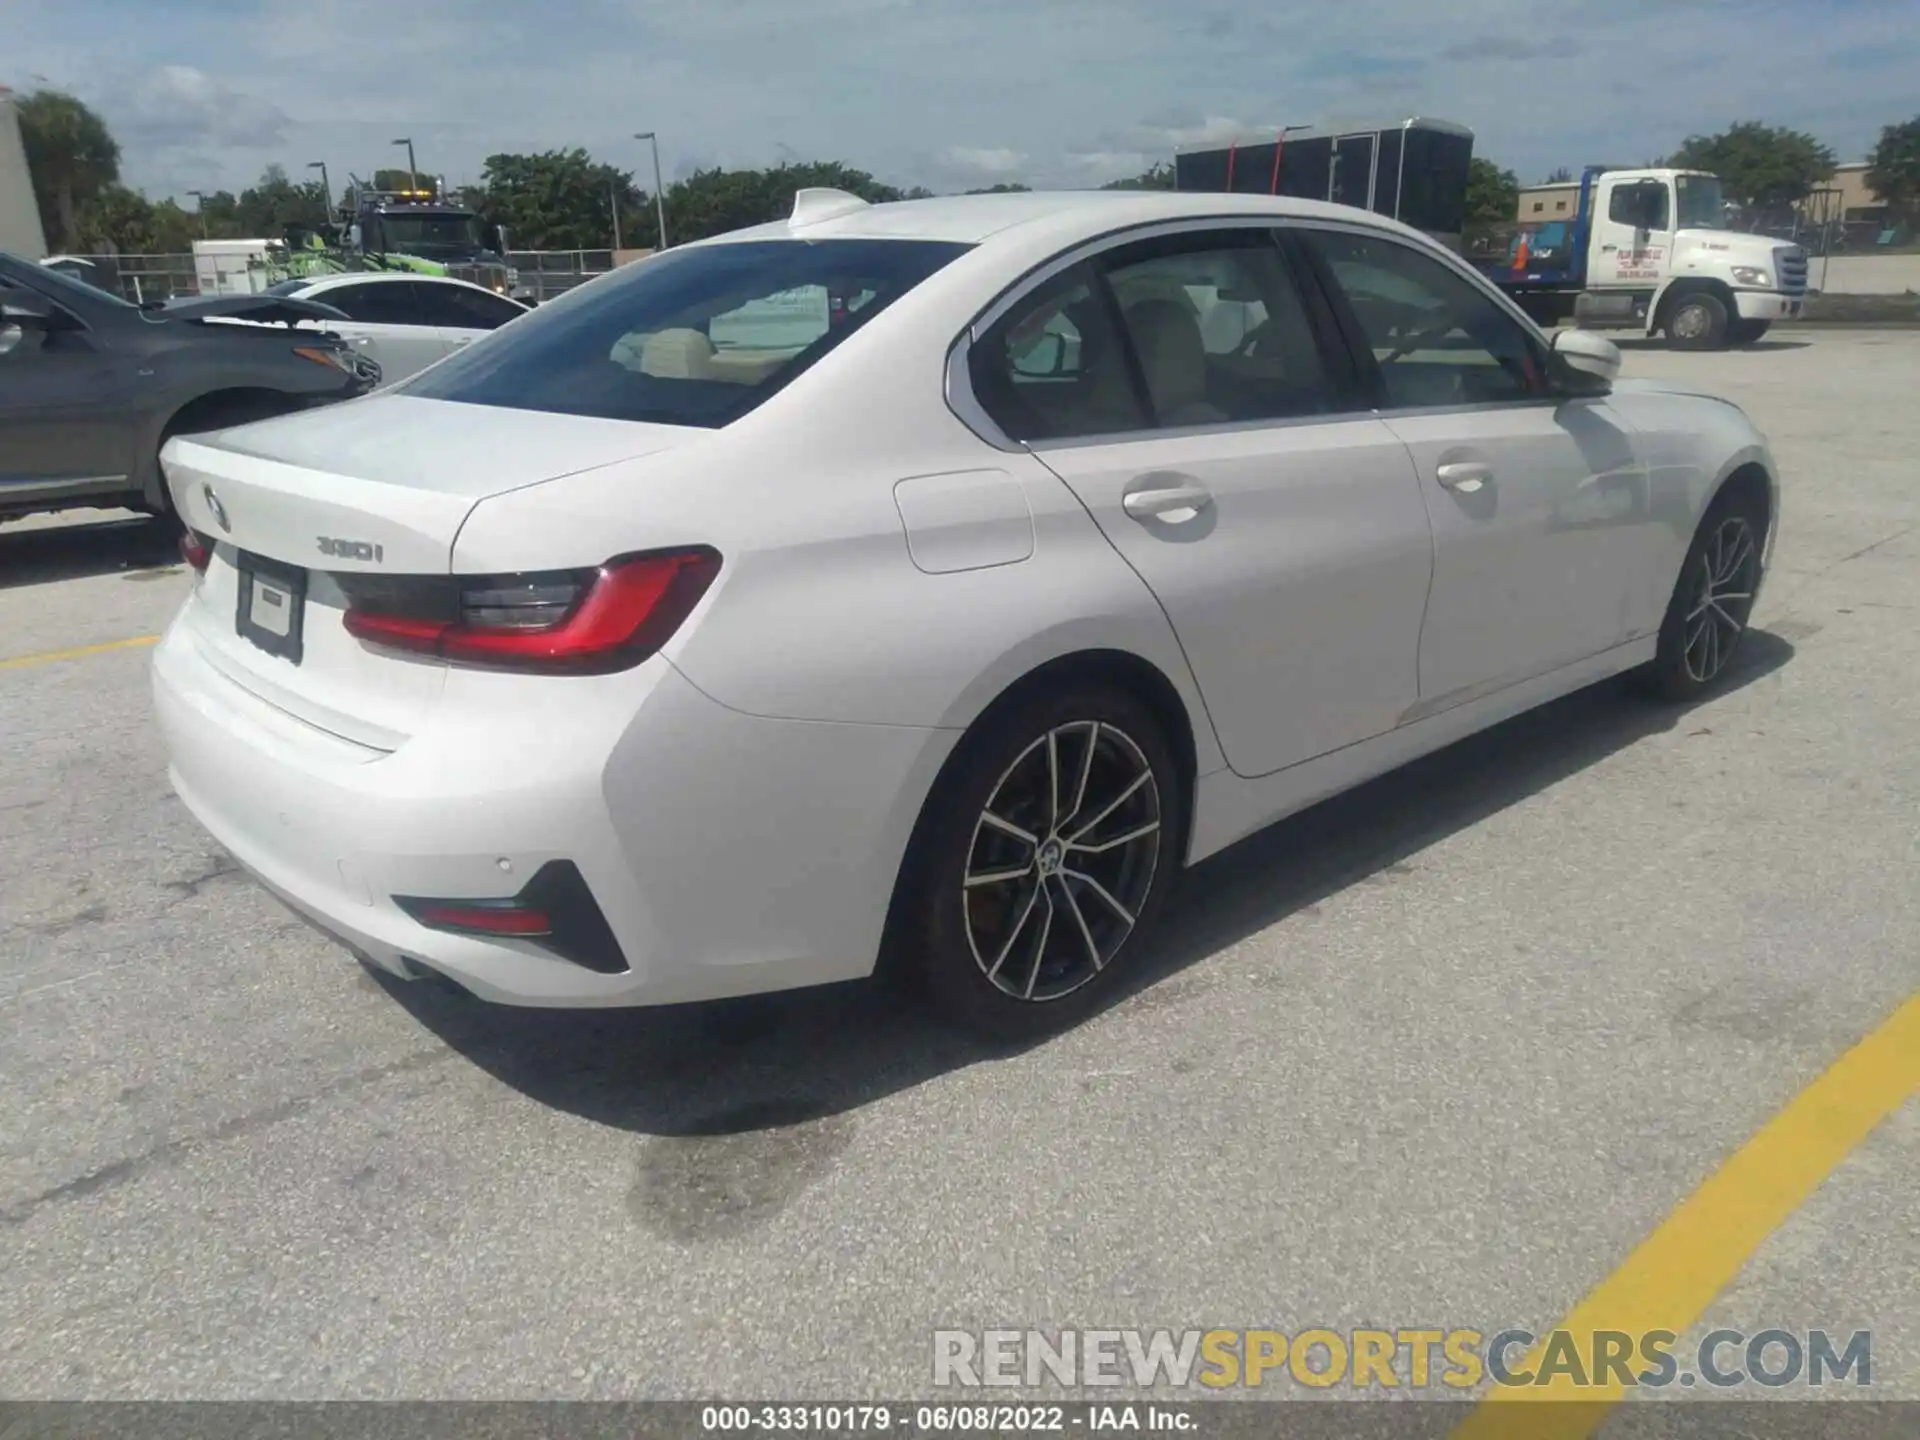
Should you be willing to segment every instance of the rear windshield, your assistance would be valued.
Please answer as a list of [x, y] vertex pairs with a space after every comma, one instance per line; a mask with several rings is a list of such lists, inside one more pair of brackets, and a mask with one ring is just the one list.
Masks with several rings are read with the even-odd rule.
[[961, 244], [912, 240], [777, 240], [688, 247], [643, 260], [567, 294], [397, 388], [427, 398], [528, 410], [706, 428], [720, 428], [752, 410], [900, 296], [966, 250]]

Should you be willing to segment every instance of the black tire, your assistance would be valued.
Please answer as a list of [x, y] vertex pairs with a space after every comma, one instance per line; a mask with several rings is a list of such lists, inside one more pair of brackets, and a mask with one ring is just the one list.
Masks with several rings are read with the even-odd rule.
[[1745, 346], [1755, 344], [1767, 334], [1772, 322], [1764, 320], [1745, 320], [1735, 319], [1730, 322], [1728, 332], [1729, 344], [1736, 346]]
[[[259, 395], [210, 406], [197, 411], [191, 406], [174, 416], [164, 429], [156, 446], [154, 461], [157, 474], [159, 470], [158, 453], [176, 435], [209, 433], [290, 412], [299, 405], [293, 397]], [[139, 506], [158, 522], [182, 529], [163, 476], [160, 488], [160, 506], [156, 509], [143, 503]]]
[[1673, 301], [1664, 321], [1670, 349], [1692, 351], [1720, 350], [1726, 348], [1730, 319], [1727, 307], [1714, 293], [1695, 291], [1683, 295]]
[[[1744, 492], [1720, 497], [1711, 505], [1690, 545], [1660, 630], [1656, 658], [1636, 676], [1643, 691], [1666, 701], [1685, 702], [1701, 698], [1720, 684], [1731, 669], [1750, 619], [1765, 535], [1765, 517], [1763, 507]], [[1712, 606], [1704, 606], [1710, 592], [1718, 596]]]
[[[915, 980], [942, 1017], [995, 1042], [1015, 1043], [1066, 1029], [1091, 1013], [1141, 954], [1184, 857], [1187, 797], [1165, 732], [1149, 708], [1124, 689], [1101, 681], [1068, 682], [1057, 688], [1017, 694], [979, 721], [950, 759], [923, 810], [901, 874], [889, 924], [889, 957], [902, 974]], [[1047, 805], [1050, 757], [1061, 798]]]

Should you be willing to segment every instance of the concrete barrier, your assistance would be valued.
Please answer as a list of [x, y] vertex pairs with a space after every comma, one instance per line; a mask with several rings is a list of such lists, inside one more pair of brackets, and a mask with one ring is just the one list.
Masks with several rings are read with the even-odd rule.
[[1809, 258], [1809, 284], [1827, 295], [1881, 296], [1920, 292], [1920, 254], [1859, 254]]
[[1920, 326], [1920, 294], [1895, 295], [1824, 293], [1807, 297], [1801, 319], [1797, 323], [1805, 325], [1832, 325]]

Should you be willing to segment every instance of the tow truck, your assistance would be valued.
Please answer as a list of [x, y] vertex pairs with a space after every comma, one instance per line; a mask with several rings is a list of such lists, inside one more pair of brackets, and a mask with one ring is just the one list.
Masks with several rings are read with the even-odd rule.
[[350, 176], [350, 188], [338, 222], [320, 229], [289, 232], [286, 266], [290, 276], [308, 277], [352, 270], [394, 270], [459, 278], [518, 299], [519, 275], [507, 260], [505, 230], [496, 230], [497, 249], [487, 246], [477, 214], [445, 197], [437, 183], [404, 190], [382, 190]]
[[1506, 259], [1482, 267], [1541, 325], [1573, 324], [1590, 330], [1632, 330], [1648, 336], [1664, 332], [1670, 348], [1711, 351], [1758, 341], [1774, 321], [1799, 318], [1808, 284], [1808, 254], [1803, 247], [1729, 229], [1720, 180], [1706, 172], [1667, 168], [1631, 169], [1594, 165], [1583, 171], [1575, 216], [1516, 236]]
[[[1671, 348], [1703, 350], [1754, 343], [1777, 320], [1797, 319], [1805, 306], [1808, 257], [1803, 247], [1729, 229], [1720, 181], [1711, 174], [1690, 170], [1592, 165], [1583, 172], [1575, 217], [1519, 234], [1503, 259], [1474, 262], [1540, 325], [1664, 334]], [[1179, 150], [1175, 157], [1175, 186], [1181, 190], [1288, 195], [1352, 205], [1401, 220], [1460, 252], [1473, 141], [1472, 130], [1448, 121], [1417, 117], [1392, 123], [1318, 128], [1280, 127]]]

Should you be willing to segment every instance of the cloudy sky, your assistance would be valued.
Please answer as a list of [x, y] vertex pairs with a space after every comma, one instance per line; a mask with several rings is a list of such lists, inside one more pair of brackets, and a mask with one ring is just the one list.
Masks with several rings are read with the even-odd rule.
[[956, 189], [1007, 179], [1074, 186], [1137, 172], [1184, 141], [1260, 125], [1433, 115], [1471, 124], [1479, 152], [1535, 180], [1557, 165], [1643, 162], [1693, 132], [1752, 117], [1813, 130], [1845, 159], [1862, 158], [1881, 127], [1920, 108], [1920, 29], [1911, 0], [1329, 0], [763, 0], [0, 0], [0, 84], [70, 88], [105, 113], [123, 145], [125, 179], [153, 195], [245, 185], [267, 164], [326, 161], [336, 182], [394, 161], [393, 137], [412, 136], [422, 170], [473, 180], [487, 154], [582, 145], [651, 183], [650, 162], [632, 132], [657, 128], [668, 179], [704, 165], [764, 165], [785, 158], [844, 159], [897, 183]]

